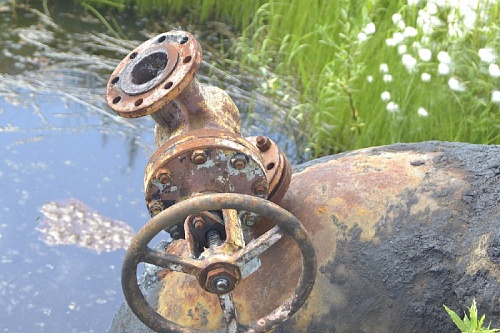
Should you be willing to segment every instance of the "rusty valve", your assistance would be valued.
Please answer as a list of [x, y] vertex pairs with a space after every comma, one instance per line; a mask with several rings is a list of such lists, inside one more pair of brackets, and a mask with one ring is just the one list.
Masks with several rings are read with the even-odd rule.
[[[287, 190], [291, 179], [291, 168], [285, 156], [271, 139], [262, 136], [245, 139], [240, 134], [240, 116], [237, 108], [227, 93], [216, 87], [206, 86], [198, 82], [195, 75], [201, 65], [202, 51], [200, 45], [193, 35], [183, 31], [171, 31], [156, 36], [140, 45], [121, 61], [110, 77], [106, 92], [107, 103], [117, 114], [129, 118], [151, 115], [156, 122], [155, 133], [156, 142], [159, 148], [151, 158], [146, 169], [144, 182], [146, 203], [152, 217], [181, 200], [201, 193], [214, 192], [239, 193], [252, 195], [278, 202]], [[175, 239], [184, 237], [183, 227], [179, 224], [168, 230]]]
[[[185, 200], [163, 211], [148, 222], [133, 239], [126, 253], [122, 273], [122, 286], [125, 297], [132, 311], [149, 327], [156, 332], [215, 332], [219, 333], [226, 332], [264, 332], [288, 319], [304, 304], [314, 285], [317, 269], [315, 251], [308, 234], [300, 222], [289, 212], [267, 200], [248, 195], [224, 193], [203, 195]], [[189, 256], [180, 256], [151, 249], [148, 244], [160, 231], [176, 223], [178, 219], [213, 210], [232, 211], [245, 211], [255, 213], [274, 221], [277, 225], [259, 237], [240, 248], [229, 252], [224, 245], [213, 247], [210, 255], [196, 259]], [[297, 243], [302, 255], [302, 271], [298, 283], [291, 296], [269, 314], [246, 325], [238, 322], [236, 308], [230, 293], [242, 278], [241, 273], [242, 268], [282, 239], [286, 233]], [[163, 317], [152, 308], [147, 301], [137, 283], [137, 266], [141, 261], [171, 270], [196, 276], [201, 287], [218, 296], [225, 322], [225, 330], [207, 331], [185, 328]]]

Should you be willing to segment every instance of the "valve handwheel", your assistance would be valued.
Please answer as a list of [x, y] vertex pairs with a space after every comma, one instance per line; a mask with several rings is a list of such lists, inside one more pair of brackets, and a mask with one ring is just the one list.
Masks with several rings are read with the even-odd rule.
[[[126, 301], [136, 316], [151, 329], [157, 332], [185, 333], [190, 332], [199, 333], [203, 332], [222, 333], [264, 332], [281, 323], [293, 315], [304, 303], [312, 290], [315, 280], [317, 268], [315, 252], [309, 236], [299, 220], [286, 210], [271, 202], [260, 198], [248, 195], [231, 193], [221, 193], [194, 197], [180, 202], [163, 211], [149, 221], [133, 239], [126, 253], [122, 271], [122, 286]], [[276, 222], [276, 226], [256, 239], [251, 241], [242, 249], [228, 256], [228, 260], [221, 263], [223, 265], [242, 266], [268, 249], [282, 237], [282, 232], [292, 237], [299, 247], [302, 255], [302, 271], [298, 284], [290, 297], [268, 315], [245, 325], [238, 322], [236, 312], [231, 293], [218, 294], [223, 313], [226, 328], [209, 331], [185, 327], [177, 324], [165, 318], [155, 311], [149, 304], [142, 293], [137, 282], [137, 265], [142, 262], [193, 275], [199, 277], [207, 268], [209, 264], [206, 259], [195, 259], [183, 257], [154, 250], [147, 245], [162, 230], [189, 216], [204, 211], [221, 210], [223, 209], [234, 209], [252, 212]]]

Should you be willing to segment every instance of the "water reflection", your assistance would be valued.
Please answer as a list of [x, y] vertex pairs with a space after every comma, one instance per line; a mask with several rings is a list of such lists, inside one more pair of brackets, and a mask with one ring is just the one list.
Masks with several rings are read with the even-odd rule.
[[[149, 218], [141, 191], [144, 167], [154, 150], [153, 123], [149, 118], [126, 120], [115, 115], [104, 105], [104, 88], [109, 75], [125, 54], [141, 43], [117, 40], [104, 34], [100, 22], [76, 17], [70, 1], [56, 1], [57, 15], [47, 16], [41, 8], [17, 9], [16, 15], [0, 3], [0, 48], [2, 52], [0, 64], [0, 211], [0, 307], [1, 332], [105, 332], [123, 299], [119, 279], [123, 250], [98, 254], [94, 251], [72, 245], [48, 246], [44, 243], [44, 235], [36, 228], [50, 232], [42, 222], [44, 217], [40, 210], [49, 207], [43, 204], [75, 198], [89, 207], [76, 210], [83, 214], [94, 211], [114, 222], [95, 233], [122, 227], [120, 240], [129, 238], [132, 230], [113, 220], [124, 221], [137, 231]], [[234, 75], [229, 75], [205, 63], [205, 72], [198, 76], [201, 82], [220, 85], [221, 80], [242, 111], [249, 105], [260, 105], [252, 93], [252, 86]], [[294, 143], [287, 140], [286, 128], [270, 120], [274, 114], [263, 108], [260, 118], [247, 117], [244, 135], [270, 134], [287, 152], [295, 149]], [[132, 20], [131, 36], [141, 40], [148, 39], [139, 36], [145, 21]], [[59, 212], [69, 207], [59, 204]], [[94, 225], [102, 225], [96, 217]], [[56, 217], [49, 222], [61, 222]]]
[[1, 48], [3, 53], [0, 71], [0, 198], [0, 309], [1, 332], [105, 332], [123, 299], [119, 279], [123, 250], [98, 255], [93, 251], [71, 245], [50, 247], [45, 244], [39, 231], [43, 217], [40, 210], [47, 201], [77, 198], [102, 214], [118, 220], [126, 221], [138, 230], [148, 218], [141, 193], [143, 169], [153, 146], [153, 136], [150, 132], [150, 121], [145, 119], [132, 123], [112, 115], [102, 105], [106, 74], [117, 62], [97, 56], [85, 51], [91, 41], [98, 47], [96, 35], [65, 35], [46, 18], [32, 13], [18, 11], [17, 19], [8, 12], [0, 13]]

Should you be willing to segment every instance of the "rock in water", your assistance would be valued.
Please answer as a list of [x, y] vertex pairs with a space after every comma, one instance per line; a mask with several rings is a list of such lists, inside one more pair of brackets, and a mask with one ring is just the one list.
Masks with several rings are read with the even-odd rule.
[[38, 230], [42, 233], [42, 238], [45, 243], [50, 246], [61, 245], [74, 245], [96, 251], [97, 253], [114, 251], [120, 249], [126, 249], [134, 235], [133, 229], [127, 224], [121, 221], [111, 219], [101, 215], [80, 201], [73, 199], [59, 202], [53, 201], [45, 203], [40, 210], [43, 213], [44, 217]]

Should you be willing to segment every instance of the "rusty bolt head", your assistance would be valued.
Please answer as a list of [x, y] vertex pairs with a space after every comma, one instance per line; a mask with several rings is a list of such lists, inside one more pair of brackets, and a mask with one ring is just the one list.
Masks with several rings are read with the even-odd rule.
[[151, 201], [148, 205], [149, 210], [150, 214], [152, 217], [158, 214], [164, 209], [163, 204], [159, 201], [154, 200], [156, 201]]
[[257, 214], [250, 212], [246, 211], [242, 211], [239, 215], [240, 220], [247, 226], [250, 227], [254, 226], [257, 220], [258, 216]]
[[263, 198], [265, 198], [267, 195], [267, 184], [262, 180], [258, 180], [253, 184], [252, 189], [252, 190], [256, 196]]
[[207, 160], [207, 155], [205, 151], [201, 149], [197, 149], [193, 151], [191, 157], [192, 162], [198, 165], [204, 164]]
[[270, 148], [272, 144], [268, 137], [258, 136], [256, 139], [256, 145], [258, 149], [262, 152], [266, 152]]
[[238, 268], [234, 266], [225, 264], [226, 265], [213, 268], [208, 271], [206, 279], [204, 288], [209, 292], [217, 294], [225, 294], [233, 290], [238, 282], [240, 275]]
[[166, 184], [171, 181], [172, 177], [170, 170], [162, 169], [160, 169], [158, 173], [157, 177], [156, 177], [161, 184]]
[[199, 229], [203, 228], [204, 222], [205, 222], [202, 216], [195, 216], [192, 221], [193, 225], [195, 229]]
[[234, 168], [238, 170], [242, 170], [247, 164], [247, 157], [246, 155], [241, 153], [236, 153], [231, 159], [231, 164]]

